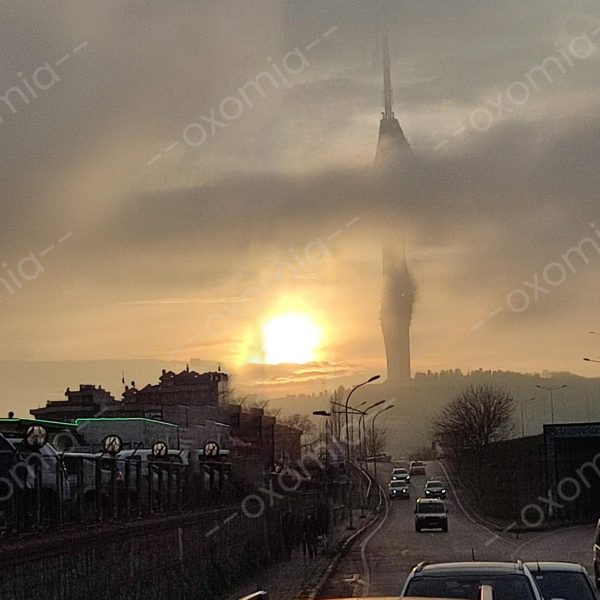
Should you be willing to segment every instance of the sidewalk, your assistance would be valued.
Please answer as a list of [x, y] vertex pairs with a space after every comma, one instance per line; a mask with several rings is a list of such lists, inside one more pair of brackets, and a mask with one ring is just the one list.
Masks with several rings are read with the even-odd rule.
[[[300, 600], [307, 597], [310, 590], [316, 585], [334, 556], [323, 553], [312, 559], [302, 553], [302, 549], [295, 549], [290, 559], [281, 561], [256, 574], [255, 581], [249, 581], [238, 587], [222, 599], [225, 600], [237, 600], [258, 590], [265, 590], [269, 592], [271, 597], [281, 600]], [[361, 518], [361, 509], [354, 509], [353, 516], [355, 530], [347, 529], [347, 520], [336, 524], [335, 534], [336, 548], [366, 522], [373, 513], [367, 513], [368, 518]]]

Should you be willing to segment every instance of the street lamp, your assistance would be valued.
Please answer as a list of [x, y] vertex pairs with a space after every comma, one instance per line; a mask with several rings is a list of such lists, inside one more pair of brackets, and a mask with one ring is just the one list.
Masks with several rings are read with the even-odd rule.
[[372, 422], [372, 434], [373, 452], [374, 474], [375, 481], [377, 482], [377, 463], [375, 443], [375, 421], [378, 416], [389, 409], [393, 408], [393, 405], [390, 405], [383, 409], [382, 409], [374, 415]]
[[[325, 423], [325, 450], [326, 454], [325, 459], [326, 464], [327, 466], [329, 461], [328, 458], [328, 426], [329, 422], [328, 419]], [[324, 410], [318, 410], [311, 413], [315, 416], [331, 417], [331, 413]]]
[[568, 385], [564, 384], [560, 386], [551, 387], [547, 387], [536, 384], [536, 387], [550, 392], [551, 412], [551, 421], [553, 425], [554, 423], [554, 411], [553, 396], [553, 392], [562, 389], [566, 388], [567, 386]]
[[584, 357], [583, 360], [586, 361], [598, 363], [600, 363], [600, 360], [598, 360], [590, 358]]
[[367, 451], [366, 442], [367, 436], [366, 438], [365, 418], [368, 412], [372, 409], [386, 402], [385, 400], [380, 400], [370, 406], [364, 410], [359, 419], [359, 432], [360, 430], [362, 420], [363, 442], [363, 446], [362, 450], [363, 458], [366, 468], [366, 463]]
[[345, 415], [346, 435], [346, 439], [347, 447], [346, 449], [347, 463], [350, 463], [350, 447], [349, 432], [348, 413], [349, 401], [354, 391], [363, 386], [376, 380], [380, 378], [380, 375], [374, 375], [367, 380], [353, 387], [349, 393], [346, 399], [345, 404]]

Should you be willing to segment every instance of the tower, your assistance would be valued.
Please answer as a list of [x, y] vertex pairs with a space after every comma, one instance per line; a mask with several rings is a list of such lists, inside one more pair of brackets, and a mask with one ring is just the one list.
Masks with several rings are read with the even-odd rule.
[[[405, 243], [402, 236], [388, 235], [383, 244], [382, 254], [383, 262], [383, 282], [381, 311], [380, 316], [386, 352], [388, 381], [408, 380], [411, 376], [410, 353], [410, 327], [414, 297], [414, 288], [412, 278], [407, 264]], [[383, 26], [383, 75], [384, 89], [383, 93], [384, 109], [380, 123], [375, 165], [375, 171], [378, 176], [383, 178], [404, 168], [412, 161], [412, 152], [393, 110], [389, 46], [387, 20], [384, 13]], [[397, 178], [390, 178], [390, 182], [397, 183]]]
[[410, 328], [414, 298], [414, 289], [411, 275], [407, 265], [405, 248], [403, 244], [400, 250], [397, 244], [390, 242], [383, 242], [383, 282], [381, 311], [380, 316], [386, 352], [388, 381], [407, 380], [411, 378], [410, 347]]

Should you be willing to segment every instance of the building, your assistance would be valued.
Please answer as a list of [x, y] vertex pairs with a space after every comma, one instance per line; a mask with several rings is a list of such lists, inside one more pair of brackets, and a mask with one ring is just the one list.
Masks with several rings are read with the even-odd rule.
[[68, 388], [64, 393], [68, 400], [48, 401], [45, 407], [29, 410], [35, 418], [52, 421], [73, 422], [77, 419], [85, 417], [90, 418], [100, 416], [107, 412], [117, 410], [121, 403], [114, 398], [111, 394], [100, 386], [81, 384], [78, 390], [72, 391]]
[[[383, 244], [383, 281], [382, 300], [380, 317], [386, 352], [388, 381], [394, 382], [411, 378], [410, 352], [410, 327], [414, 297], [414, 289], [411, 275], [408, 268], [404, 240], [389, 235]], [[386, 28], [383, 35], [384, 110], [380, 123], [379, 134], [374, 168], [378, 177], [385, 179], [392, 175], [391, 184], [397, 184], [395, 176], [413, 162], [412, 152], [393, 110], [388, 33]]]
[[135, 382], [131, 382], [131, 387], [126, 386], [123, 396], [123, 413], [133, 412], [138, 413], [143, 412], [145, 417], [156, 418], [162, 418], [162, 409], [166, 406], [218, 406], [221, 397], [226, 394], [228, 387], [228, 375], [220, 371], [216, 372], [199, 373], [195, 371], [190, 371], [188, 366], [181, 374], [163, 370], [158, 383], [153, 385], [149, 384], [140, 389], [136, 388]]

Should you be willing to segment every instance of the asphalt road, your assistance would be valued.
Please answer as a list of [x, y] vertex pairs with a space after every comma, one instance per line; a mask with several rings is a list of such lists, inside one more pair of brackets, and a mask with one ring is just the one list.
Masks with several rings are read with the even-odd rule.
[[[462, 509], [449, 484], [446, 503], [449, 510], [449, 533], [428, 531], [417, 534], [414, 525], [414, 504], [416, 498], [422, 496], [425, 481], [430, 478], [448, 481], [439, 463], [427, 463], [427, 476], [412, 477], [411, 486], [411, 498], [407, 500], [396, 499], [387, 503], [386, 513], [377, 528], [366, 533], [340, 562], [319, 598], [399, 595], [408, 572], [420, 561], [439, 562], [470, 560], [474, 554], [476, 560], [558, 560], [575, 561], [584, 564], [591, 574], [591, 566], [594, 526], [581, 526], [549, 532], [530, 533], [517, 535], [511, 533], [499, 535], [480, 524]], [[378, 468], [385, 489], [393, 465]]]

